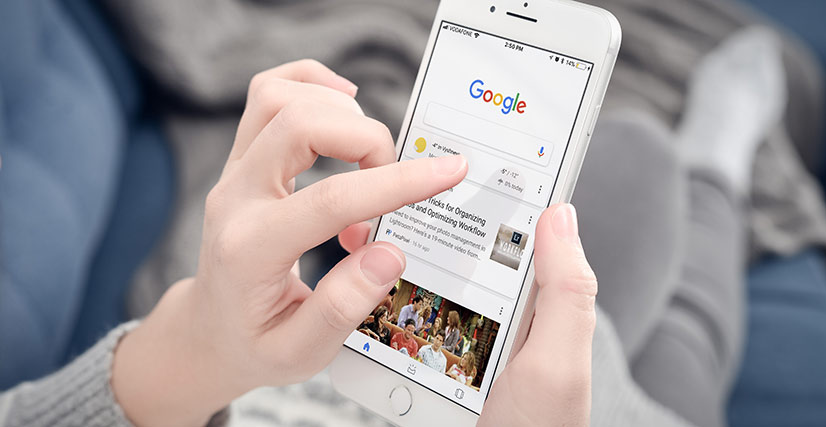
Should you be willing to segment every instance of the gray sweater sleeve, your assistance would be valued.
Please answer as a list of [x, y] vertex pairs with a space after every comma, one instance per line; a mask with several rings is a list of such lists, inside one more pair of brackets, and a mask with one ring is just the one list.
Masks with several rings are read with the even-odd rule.
[[0, 395], [0, 427], [77, 426], [132, 426], [115, 400], [110, 384], [111, 369], [114, 349], [123, 336], [138, 325], [138, 320], [121, 325], [110, 332], [92, 348], [62, 369], [37, 381], [24, 383]]

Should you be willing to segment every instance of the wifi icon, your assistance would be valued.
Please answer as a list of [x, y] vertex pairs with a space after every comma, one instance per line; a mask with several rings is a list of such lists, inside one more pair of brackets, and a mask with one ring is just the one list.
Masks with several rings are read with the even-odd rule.
[[475, 33], [474, 34], [475, 38], [477, 38], [481, 35], [477, 32]]

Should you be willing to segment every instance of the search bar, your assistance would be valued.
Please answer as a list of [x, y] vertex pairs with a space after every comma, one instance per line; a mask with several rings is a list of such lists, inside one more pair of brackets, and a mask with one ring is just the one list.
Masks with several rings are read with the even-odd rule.
[[550, 142], [522, 132], [437, 103], [431, 102], [428, 106], [424, 119], [424, 123], [432, 127], [457, 136], [518, 157], [543, 166], [549, 165], [552, 146]]

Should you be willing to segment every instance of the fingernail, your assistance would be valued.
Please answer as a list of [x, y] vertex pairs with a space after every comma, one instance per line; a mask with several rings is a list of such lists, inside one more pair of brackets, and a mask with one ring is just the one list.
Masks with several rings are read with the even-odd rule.
[[355, 97], [359, 87], [346, 78], [336, 74], [335, 77], [338, 81], [342, 88], [346, 88], [345, 91]]
[[466, 159], [461, 155], [450, 155], [452, 156], [437, 157], [434, 162], [434, 168], [437, 173], [443, 175], [453, 175], [460, 171], [466, 165]]
[[374, 246], [367, 250], [360, 263], [360, 268], [367, 279], [378, 286], [382, 286], [395, 281], [400, 277], [404, 265], [402, 259], [395, 253], [383, 246]]
[[564, 204], [556, 209], [552, 217], [552, 228], [554, 233], [558, 239], [574, 244], [578, 243], [578, 226], [575, 208], [570, 204]]

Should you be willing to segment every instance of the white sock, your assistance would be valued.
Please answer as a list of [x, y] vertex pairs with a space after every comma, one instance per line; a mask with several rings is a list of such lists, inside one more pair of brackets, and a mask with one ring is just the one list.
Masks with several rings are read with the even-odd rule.
[[747, 196], [750, 190], [753, 161], [756, 150], [771, 129], [781, 121], [786, 105], [786, 84], [779, 39], [770, 29], [756, 27], [741, 30], [729, 37], [704, 58], [690, 80], [684, 116], [677, 130], [681, 153], [686, 165], [714, 170], [729, 181], [734, 191], [741, 196]]

